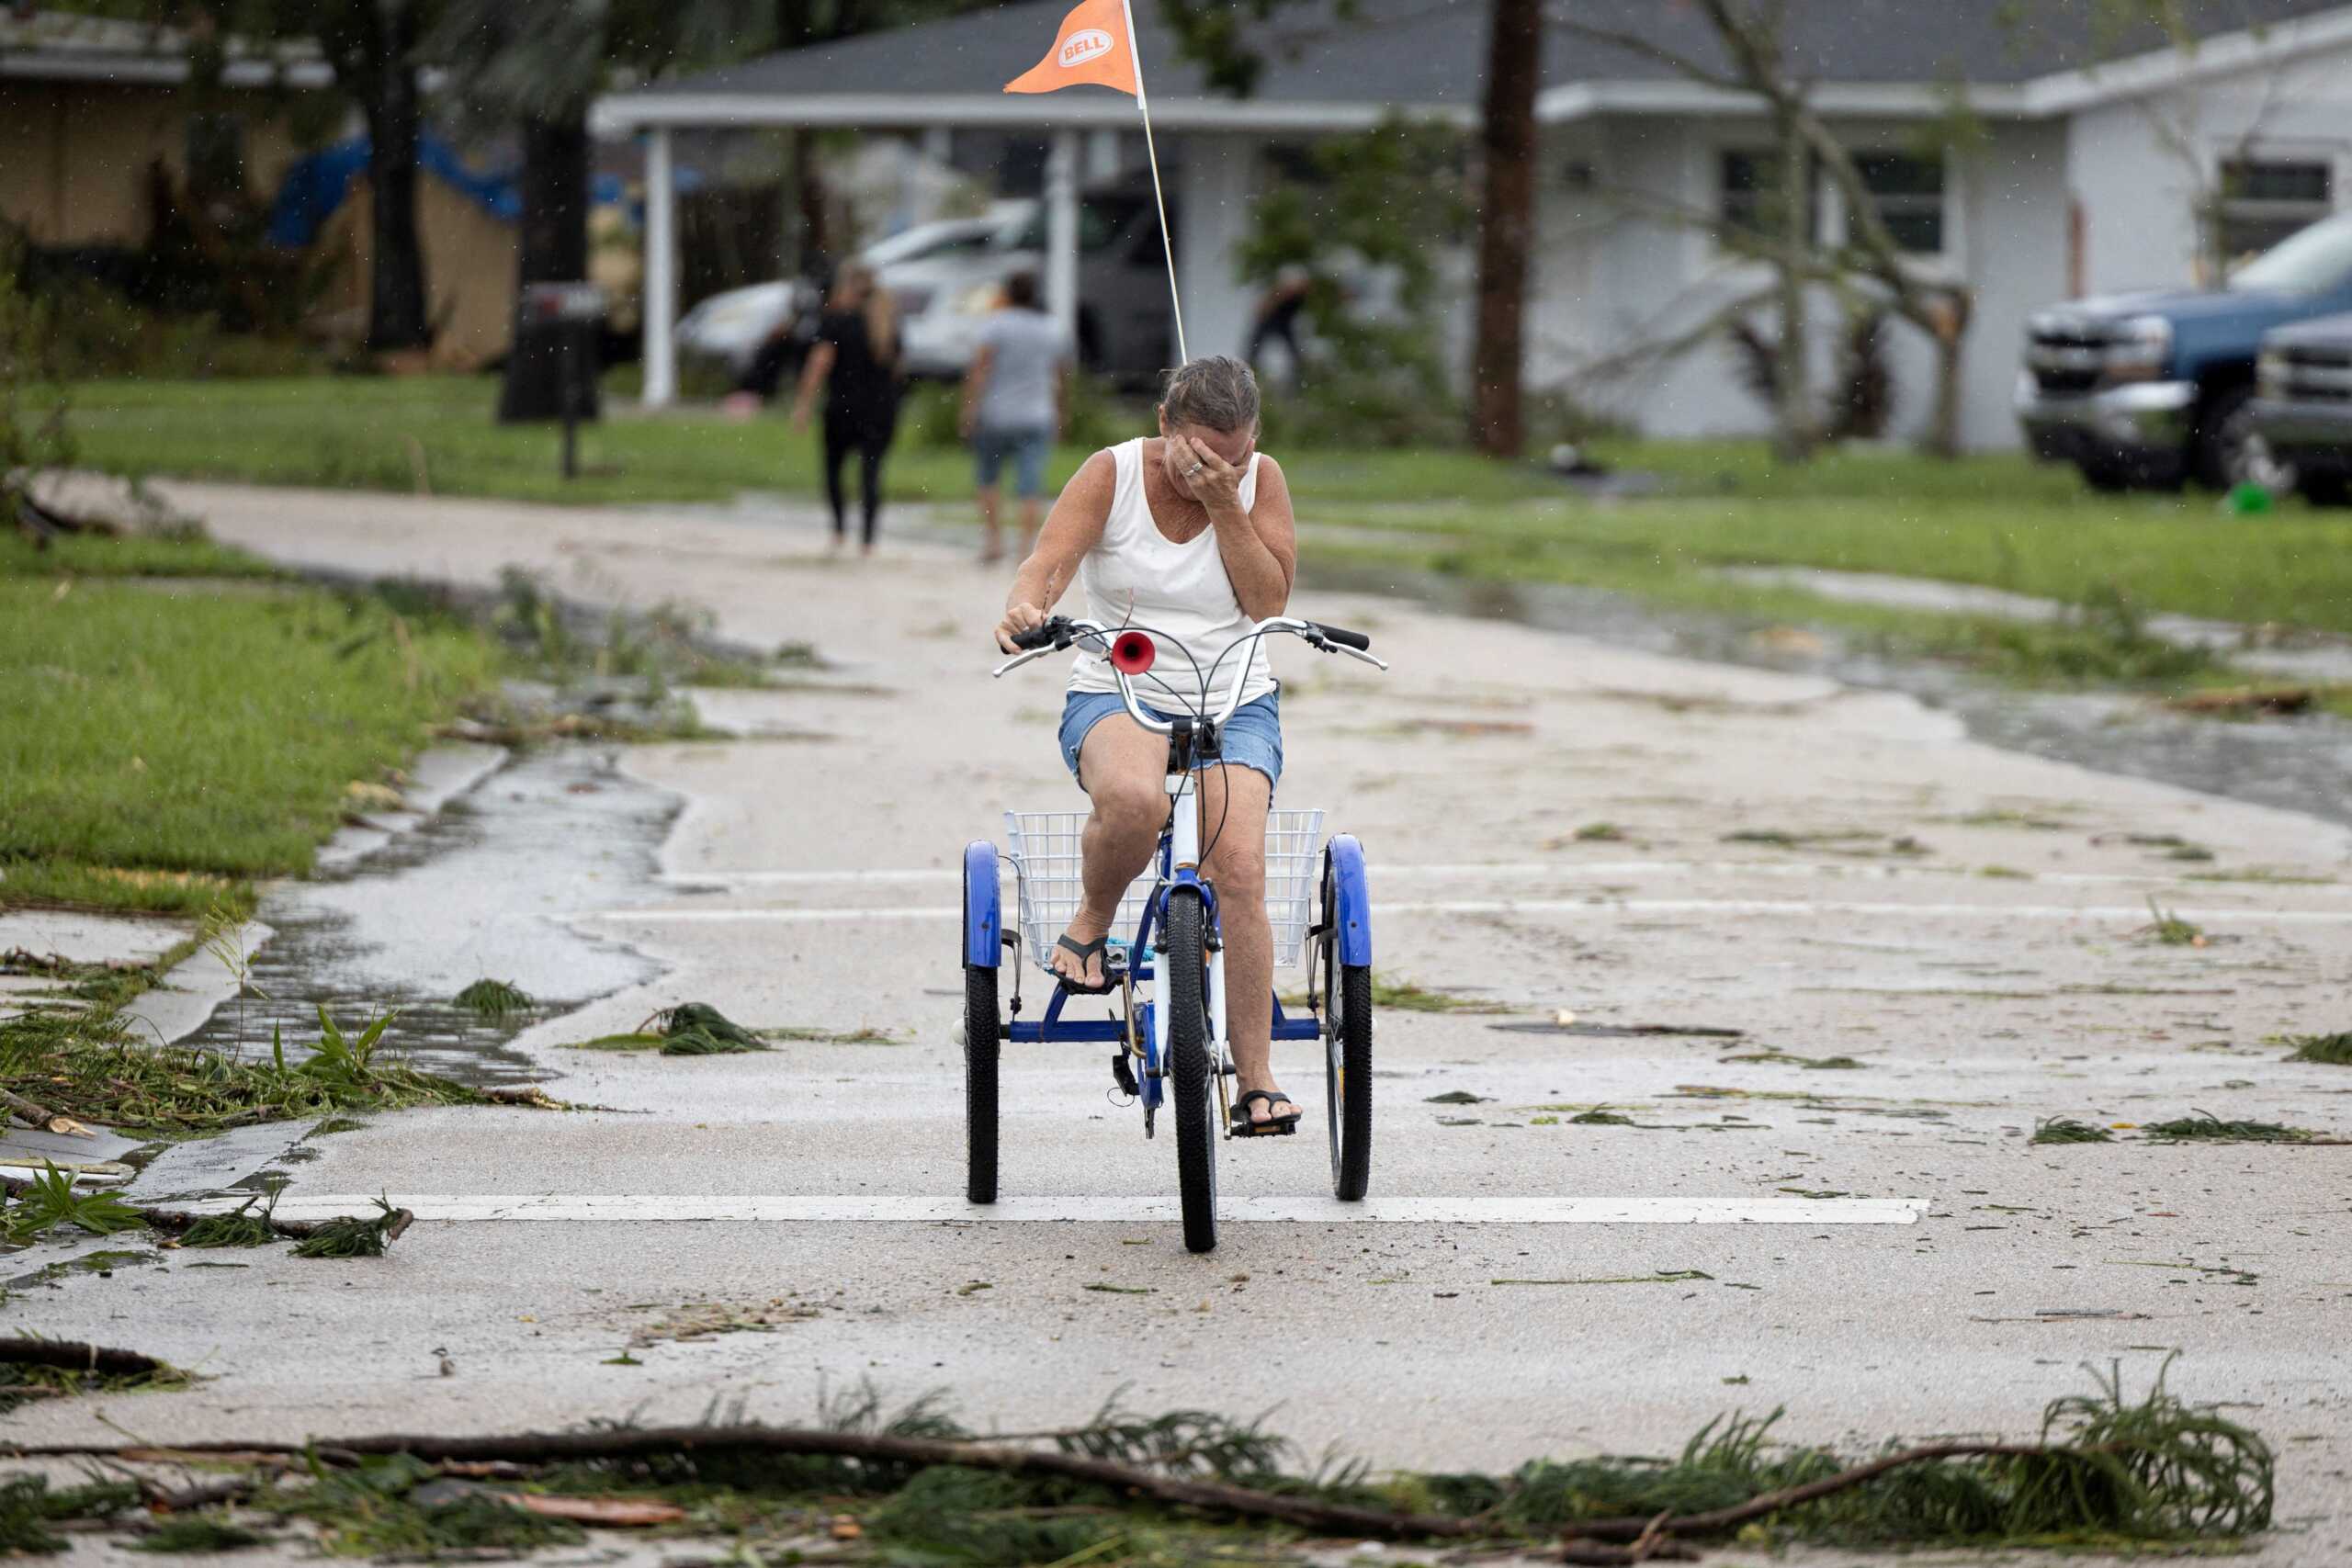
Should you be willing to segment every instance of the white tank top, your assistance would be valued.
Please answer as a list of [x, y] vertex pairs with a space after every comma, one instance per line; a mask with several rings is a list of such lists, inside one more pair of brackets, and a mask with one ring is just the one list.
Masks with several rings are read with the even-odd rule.
[[[1116, 485], [1101, 541], [1082, 560], [1076, 578], [1086, 598], [1085, 615], [1111, 626], [1130, 623], [1165, 634], [1182, 645], [1182, 650], [1161, 644], [1152, 671], [1134, 682], [1139, 702], [1165, 713], [1201, 705], [1204, 677], [1254, 623], [1239, 606], [1211, 527], [1188, 543], [1175, 544], [1160, 531], [1147, 506], [1142, 438], [1113, 447]], [[1214, 712], [1238, 678], [1241, 682], [1240, 703], [1247, 704], [1277, 689], [1262, 638], [1247, 654], [1234, 653], [1210, 681], [1208, 707]], [[1068, 687], [1070, 692], [1117, 692], [1115, 676], [1102, 657], [1082, 651], [1074, 663]], [[1254, 505], [1259, 455], [1253, 453], [1238, 497], [1245, 513]]]

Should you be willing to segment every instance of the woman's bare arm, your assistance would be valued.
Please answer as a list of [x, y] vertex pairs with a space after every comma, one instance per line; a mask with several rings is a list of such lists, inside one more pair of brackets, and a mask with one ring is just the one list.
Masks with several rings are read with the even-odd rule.
[[808, 423], [815, 395], [826, 381], [834, 364], [836, 350], [831, 343], [819, 343], [809, 352], [797, 389], [791, 420], [797, 427]]
[[1085, 557], [1101, 542], [1116, 486], [1115, 461], [1107, 449], [1092, 455], [1059, 494], [1040, 532], [1033, 554], [1021, 565], [1006, 600], [1006, 613], [996, 630], [1000, 646], [1007, 652], [1017, 651], [1011, 640], [1013, 634], [1038, 626], [1069, 585]]

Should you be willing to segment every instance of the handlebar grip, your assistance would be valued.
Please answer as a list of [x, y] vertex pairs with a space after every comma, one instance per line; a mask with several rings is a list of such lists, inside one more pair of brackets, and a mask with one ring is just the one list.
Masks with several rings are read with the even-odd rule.
[[1055, 644], [1065, 633], [1068, 622], [1061, 617], [1053, 617], [1028, 630], [1014, 634], [1012, 640], [1016, 648], [1025, 651], [1045, 648]]
[[1331, 643], [1363, 651], [1368, 651], [1371, 645], [1367, 635], [1324, 623], [1315, 623], [1317, 629], [1324, 638]]

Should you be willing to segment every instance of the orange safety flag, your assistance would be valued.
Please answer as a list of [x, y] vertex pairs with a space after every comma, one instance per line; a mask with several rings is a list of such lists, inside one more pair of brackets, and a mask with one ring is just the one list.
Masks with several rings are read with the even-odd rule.
[[1136, 58], [1122, 0], [1083, 0], [1063, 20], [1054, 47], [1039, 64], [1004, 86], [1007, 93], [1045, 93], [1080, 84], [1097, 84], [1132, 95], [1138, 94]]

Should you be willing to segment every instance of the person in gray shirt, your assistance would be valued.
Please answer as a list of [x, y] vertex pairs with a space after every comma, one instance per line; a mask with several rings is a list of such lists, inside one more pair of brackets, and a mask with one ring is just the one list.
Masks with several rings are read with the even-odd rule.
[[1029, 553], [1039, 527], [1046, 457], [1060, 428], [1068, 390], [1070, 355], [1062, 332], [1040, 305], [1036, 275], [1022, 271], [1004, 281], [1002, 304], [981, 328], [977, 351], [964, 382], [961, 429], [975, 449], [978, 495], [984, 525], [983, 563], [998, 561], [1003, 554], [1000, 520], [1000, 474], [1008, 458], [1012, 462], [1021, 513], [1021, 559]]

